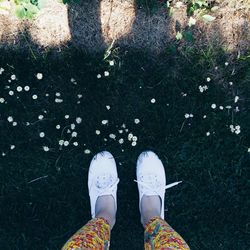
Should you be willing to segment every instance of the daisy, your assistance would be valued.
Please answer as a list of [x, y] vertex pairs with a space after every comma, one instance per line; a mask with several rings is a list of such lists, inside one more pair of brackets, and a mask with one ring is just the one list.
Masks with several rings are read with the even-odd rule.
[[38, 80], [41, 80], [43, 78], [43, 74], [41, 73], [37, 73], [37, 75], [36, 76]]

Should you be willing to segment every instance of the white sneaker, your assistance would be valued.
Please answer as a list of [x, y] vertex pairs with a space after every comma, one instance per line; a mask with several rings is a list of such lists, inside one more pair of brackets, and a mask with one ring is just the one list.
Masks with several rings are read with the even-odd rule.
[[95, 155], [92, 160], [90, 164], [88, 176], [88, 186], [90, 199], [91, 211], [92, 218], [95, 218], [95, 207], [98, 196], [108, 195], [112, 195], [115, 201], [115, 206], [117, 210], [117, 185], [119, 182], [116, 165], [114, 158], [111, 153], [107, 152], [106, 150]]
[[137, 162], [137, 167], [136, 171], [137, 179], [136, 181], [138, 185], [139, 195], [139, 209], [141, 212], [141, 200], [144, 194], [148, 196], [154, 195], [158, 195], [161, 200], [161, 218], [164, 219], [164, 206], [165, 194], [165, 190], [180, 183], [181, 182], [176, 182], [166, 186], [166, 181], [165, 170], [162, 162], [154, 152], [150, 151], [143, 151], [139, 156]]

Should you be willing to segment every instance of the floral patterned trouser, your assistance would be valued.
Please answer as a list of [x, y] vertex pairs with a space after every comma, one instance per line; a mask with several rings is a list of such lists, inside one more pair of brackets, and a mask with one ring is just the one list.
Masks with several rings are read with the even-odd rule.
[[[95, 218], [91, 220], [71, 237], [63, 247], [62, 250], [109, 250], [110, 231], [110, 227], [108, 223], [105, 219], [101, 218]], [[153, 217], [146, 226], [144, 234], [144, 246], [145, 250], [188, 250], [190, 249], [186, 243], [179, 234], [172, 229], [164, 220], [158, 217]]]

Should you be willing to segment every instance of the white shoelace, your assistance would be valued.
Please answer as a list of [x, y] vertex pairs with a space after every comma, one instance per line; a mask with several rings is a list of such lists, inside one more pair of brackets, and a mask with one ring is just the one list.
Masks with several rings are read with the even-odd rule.
[[[165, 189], [165, 190], [177, 185], [183, 182], [181, 181], [177, 181], [179, 182], [176, 182], [169, 184], [165, 186], [161, 186], [156, 188], [157, 189]], [[147, 184], [146, 182], [134, 180], [134, 181], [143, 186], [149, 189], [150, 190], [154, 191], [157, 195], [158, 193], [158, 192], [148, 185]]]
[[114, 182], [110, 184], [104, 188], [102, 188], [98, 187], [98, 194], [99, 192], [98, 196], [103, 195], [101, 194], [112, 193], [113, 191], [113, 190], [115, 187], [119, 182], [120, 181], [118, 177], [117, 180]]

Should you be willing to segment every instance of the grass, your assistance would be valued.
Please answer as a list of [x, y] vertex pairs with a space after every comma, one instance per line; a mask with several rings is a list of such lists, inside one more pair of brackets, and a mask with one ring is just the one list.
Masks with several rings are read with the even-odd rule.
[[[51, 60], [49, 55], [46, 59], [34, 60], [23, 54], [8, 55], [3, 53], [0, 64], [5, 70], [0, 77], [0, 98], [5, 98], [5, 104], [0, 103], [1, 112], [0, 123], [0, 152], [7, 155], [1, 156], [0, 175], [1, 190], [0, 207], [1, 220], [0, 235], [0, 244], [2, 249], [59, 249], [67, 239], [90, 218], [89, 201], [87, 186], [87, 173], [90, 160], [95, 153], [105, 149], [111, 152], [116, 158], [120, 180], [118, 195], [118, 208], [117, 223], [112, 233], [111, 249], [143, 249], [143, 231], [139, 219], [137, 189], [134, 182], [136, 158], [141, 151], [148, 149], [154, 150], [160, 156], [166, 168], [167, 184], [181, 179], [184, 183], [167, 191], [166, 198], [166, 219], [185, 239], [193, 249], [249, 249], [249, 203], [247, 199], [249, 183], [247, 173], [250, 163], [249, 145], [250, 133], [249, 127], [250, 117], [248, 113], [249, 101], [250, 62], [247, 57], [243, 60], [239, 60], [222, 52], [205, 48], [199, 51], [188, 48], [179, 49], [171, 47], [156, 59], [140, 51], [126, 51], [115, 49], [107, 60], [103, 61], [103, 54], [92, 56], [76, 52], [65, 54], [63, 58]], [[69, 145], [60, 149], [58, 143], [59, 139], [70, 140], [67, 130], [72, 123], [76, 124], [78, 146]], [[127, 139], [128, 133], [132, 133], [138, 137], [137, 145], [133, 147]], [[229, 128], [231, 124], [241, 126], [241, 133], [237, 135], [231, 132]], [[30, 92], [16, 92], [16, 87], [30, 85]], [[14, 127], [6, 120], [11, 115], [18, 124]], [[55, 93], [61, 93], [62, 103], [55, 103]], [[208, 90], [202, 94], [199, 90], [199, 85], [208, 85]], [[42, 81], [35, 78], [38, 72], [44, 73]], [[129, 130], [119, 134], [122, 124]], [[18, 80], [7, 82], [14, 73]], [[82, 118], [80, 125], [75, 122], [76, 116]], [[188, 113], [195, 117], [187, 119], [183, 116]], [[117, 136], [116, 140], [108, 138], [111, 133]], [[109, 66], [109, 60], [115, 60], [115, 66]], [[39, 138], [39, 132], [45, 132], [45, 138]], [[100, 122], [106, 119], [110, 122], [106, 126]], [[15, 90], [13, 97], [8, 95], [9, 90]], [[124, 138], [124, 144], [119, 144], [118, 138]], [[51, 149], [46, 153], [42, 146], [47, 146]], [[104, 71], [111, 73], [107, 78], [103, 76]], [[84, 154], [85, 149], [91, 149], [91, 154]], [[44, 114], [44, 120], [37, 119], [40, 114]], [[241, 99], [234, 104], [236, 94]], [[134, 123], [135, 118], [141, 119], [139, 124]], [[58, 124], [62, 125], [59, 131], [55, 128]], [[38, 96], [37, 100], [31, 99], [34, 94]], [[217, 105], [216, 109], [210, 108], [213, 103]], [[95, 130], [100, 130], [102, 134], [96, 135]], [[75, 79], [77, 84], [71, 83], [71, 78]], [[15, 145], [14, 149], [10, 151], [10, 145]], [[103, 78], [97, 79], [99, 72]], [[225, 109], [230, 104], [233, 109]], [[234, 111], [238, 105], [240, 112]], [[106, 105], [110, 105], [111, 109], [107, 110]], [[155, 104], [150, 102], [155, 97]], [[65, 115], [69, 115], [69, 119], [65, 119]], [[229, 60], [229, 66], [224, 65]], [[207, 82], [208, 76], [212, 81]], [[225, 107], [220, 111], [219, 106]], [[27, 127], [26, 122], [32, 123]]]

